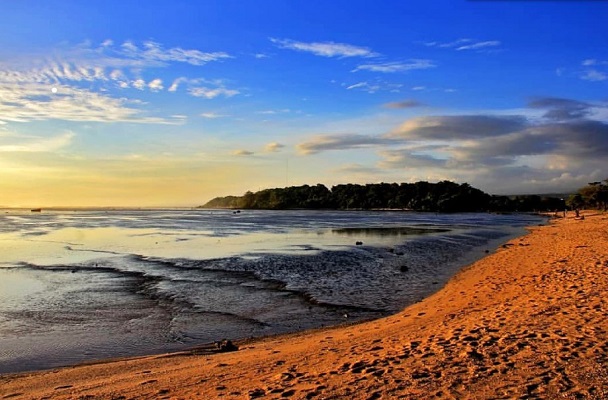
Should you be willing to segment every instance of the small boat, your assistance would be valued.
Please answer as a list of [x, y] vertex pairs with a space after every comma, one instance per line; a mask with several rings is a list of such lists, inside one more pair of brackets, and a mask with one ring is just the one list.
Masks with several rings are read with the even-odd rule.
[[36, 209], [31, 209], [31, 212], [40, 212], [43, 210], [40, 208], [34, 208]]

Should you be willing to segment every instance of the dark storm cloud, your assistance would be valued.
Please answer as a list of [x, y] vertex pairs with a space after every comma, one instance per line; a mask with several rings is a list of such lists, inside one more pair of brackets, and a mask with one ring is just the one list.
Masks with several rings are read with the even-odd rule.
[[547, 110], [543, 117], [551, 120], [560, 121], [565, 121], [586, 118], [590, 113], [591, 105], [587, 103], [569, 99], [548, 97], [546, 98], [537, 98], [529, 102], [528, 105], [530, 108], [543, 109]]
[[549, 138], [557, 143], [558, 147], [557, 152], [561, 154], [576, 157], [608, 157], [608, 124], [599, 121], [587, 120], [581, 120], [565, 123], [555, 123], [538, 126], [534, 128], [542, 137]]

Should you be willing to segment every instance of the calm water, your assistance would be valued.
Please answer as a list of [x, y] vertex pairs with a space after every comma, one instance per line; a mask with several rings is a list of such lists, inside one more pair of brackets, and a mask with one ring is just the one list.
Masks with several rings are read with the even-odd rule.
[[235, 339], [287, 332], [372, 318], [393, 313], [437, 290], [459, 269], [510, 238], [524, 233], [523, 227], [544, 222], [540, 217], [521, 215], [459, 214], [442, 215], [399, 212], [257, 211], [162, 210], [29, 212], [10, 210], [0, 213], [0, 373], [49, 368], [109, 357], [141, 355], [182, 349], [224, 338]]

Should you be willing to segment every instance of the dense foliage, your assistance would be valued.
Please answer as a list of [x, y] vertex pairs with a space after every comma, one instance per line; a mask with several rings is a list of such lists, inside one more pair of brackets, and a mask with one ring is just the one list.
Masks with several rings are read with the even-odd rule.
[[570, 196], [567, 201], [568, 206], [573, 209], [600, 209], [605, 211], [608, 210], [608, 178], [600, 182], [592, 182], [578, 190], [577, 193]]
[[248, 192], [241, 196], [231, 196], [214, 198], [201, 207], [208, 208], [256, 209], [360, 209], [364, 210], [377, 209], [402, 209], [420, 211], [447, 212], [498, 211], [502, 212], [517, 211], [552, 211], [564, 209], [564, 201], [558, 198], [531, 195], [510, 197], [504, 196], [492, 196], [472, 187], [468, 183], [459, 184], [448, 181], [432, 183], [422, 181], [415, 183], [385, 183], [361, 185], [355, 184], [344, 184], [333, 186], [330, 190], [322, 184], [260, 190], [256, 193]]

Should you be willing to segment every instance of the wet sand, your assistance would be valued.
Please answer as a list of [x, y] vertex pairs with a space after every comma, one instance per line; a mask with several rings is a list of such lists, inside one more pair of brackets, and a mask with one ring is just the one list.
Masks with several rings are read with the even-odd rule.
[[462, 270], [439, 292], [393, 316], [365, 323], [268, 338], [239, 344], [239, 351], [217, 354], [203, 354], [203, 350], [125, 360], [119, 360], [42, 372], [0, 376], [0, 398], [99, 399], [247, 399], [251, 398], [284, 399], [552, 399], [608, 399], [608, 284], [608, 214], [584, 212], [585, 220], [570, 218], [554, 220], [549, 226], [532, 227], [528, 235], [513, 240], [485, 258]]

